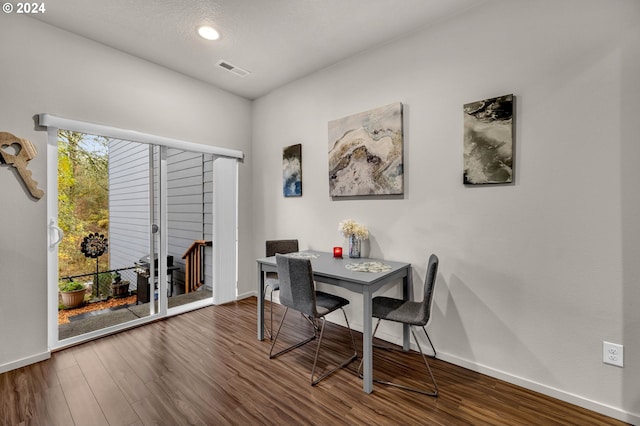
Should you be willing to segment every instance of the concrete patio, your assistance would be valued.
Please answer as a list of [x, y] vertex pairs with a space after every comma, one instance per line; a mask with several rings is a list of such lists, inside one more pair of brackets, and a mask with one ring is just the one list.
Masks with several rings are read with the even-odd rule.
[[[124, 305], [100, 311], [95, 311], [79, 315], [77, 319], [70, 318], [70, 322], [66, 324], [60, 324], [58, 328], [59, 332], [59, 340], [65, 339], [108, 327], [138, 319], [149, 315], [149, 304], [128, 305]], [[168, 298], [168, 307], [170, 308], [183, 305], [213, 296], [211, 291], [201, 287], [200, 290], [186, 294], [176, 295]]]

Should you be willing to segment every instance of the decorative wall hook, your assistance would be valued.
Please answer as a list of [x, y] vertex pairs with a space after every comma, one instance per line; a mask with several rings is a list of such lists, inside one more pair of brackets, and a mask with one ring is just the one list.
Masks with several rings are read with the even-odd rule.
[[[33, 197], [39, 199], [44, 195], [44, 191], [37, 187], [37, 183], [32, 177], [32, 173], [27, 167], [27, 163], [37, 155], [36, 147], [28, 140], [19, 138], [12, 134], [7, 132], [0, 132], [0, 164], [8, 164], [15, 168]], [[11, 147], [15, 147], [15, 153], [8, 152], [7, 149]]]

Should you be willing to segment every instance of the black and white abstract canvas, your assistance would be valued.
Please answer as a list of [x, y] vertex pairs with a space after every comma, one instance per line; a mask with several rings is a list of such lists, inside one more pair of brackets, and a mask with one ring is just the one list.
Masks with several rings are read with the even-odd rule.
[[466, 104], [463, 108], [464, 112], [464, 169], [463, 182], [470, 185], [485, 184], [504, 184], [513, 182], [513, 94]]
[[301, 144], [295, 144], [287, 147], [283, 149], [283, 195], [286, 197], [291, 197], [302, 196], [302, 170], [301, 166], [302, 162], [301, 153]]
[[332, 121], [328, 124], [329, 144], [329, 189], [331, 197], [374, 195], [388, 195], [403, 194], [403, 132], [402, 103], [395, 103]]

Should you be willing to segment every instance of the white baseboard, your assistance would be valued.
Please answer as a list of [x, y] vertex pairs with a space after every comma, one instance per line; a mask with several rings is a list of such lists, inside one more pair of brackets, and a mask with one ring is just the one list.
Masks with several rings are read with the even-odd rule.
[[[635, 425], [640, 425], [640, 414], [631, 413], [615, 407], [555, 388], [499, 370], [449, 354], [438, 351], [437, 358], [442, 360], [465, 368], [516, 385], [571, 404]], [[393, 344], [402, 345], [401, 338], [383, 333], [378, 333], [376, 337], [380, 338]], [[362, 332], [360, 324], [351, 324], [352, 328], [357, 331]], [[257, 297], [255, 292], [251, 293], [247, 293], [247, 297], [252, 296]], [[418, 349], [412, 341], [411, 345], [412, 349], [417, 350]], [[276, 294], [273, 302], [279, 302]]]
[[48, 359], [51, 357], [50, 350], [42, 353], [31, 356], [24, 358], [8, 363], [0, 365], [0, 374], [16, 369]]
[[[628, 412], [616, 407], [605, 404], [543, 384], [527, 379], [450, 354], [439, 351], [437, 351], [437, 358], [455, 365], [519, 386], [568, 403], [635, 425], [640, 425], [640, 415]], [[402, 345], [401, 337], [391, 335], [384, 333], [378, 333], [376, 337], [380, 338], [393, 344]], [[412, 338], [411, 348], [417, 351], [417, 348]]]
[[253, 292], [242, 293], [244, 294], [238, 294], [236, 300], [240, 300], [245, 299], [250, 297], [254, 297], [258, 298], [257, 292], [255, 291], [251, 291]]
[[568, 403], [632, 424], [640, 424], [640, 415], [628, 412], [616, 407], [605, 404], [568, 392], [553, 387], [520, 377], [480, 364], [449, 354], [438, 351], [437, 358], [482, 374], [499, 379]]

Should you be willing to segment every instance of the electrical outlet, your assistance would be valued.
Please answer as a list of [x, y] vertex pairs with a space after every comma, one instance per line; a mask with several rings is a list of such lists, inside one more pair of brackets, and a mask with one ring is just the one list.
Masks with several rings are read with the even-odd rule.
[[623, 367], [623, 345], [603, 341], [603, 363]]

